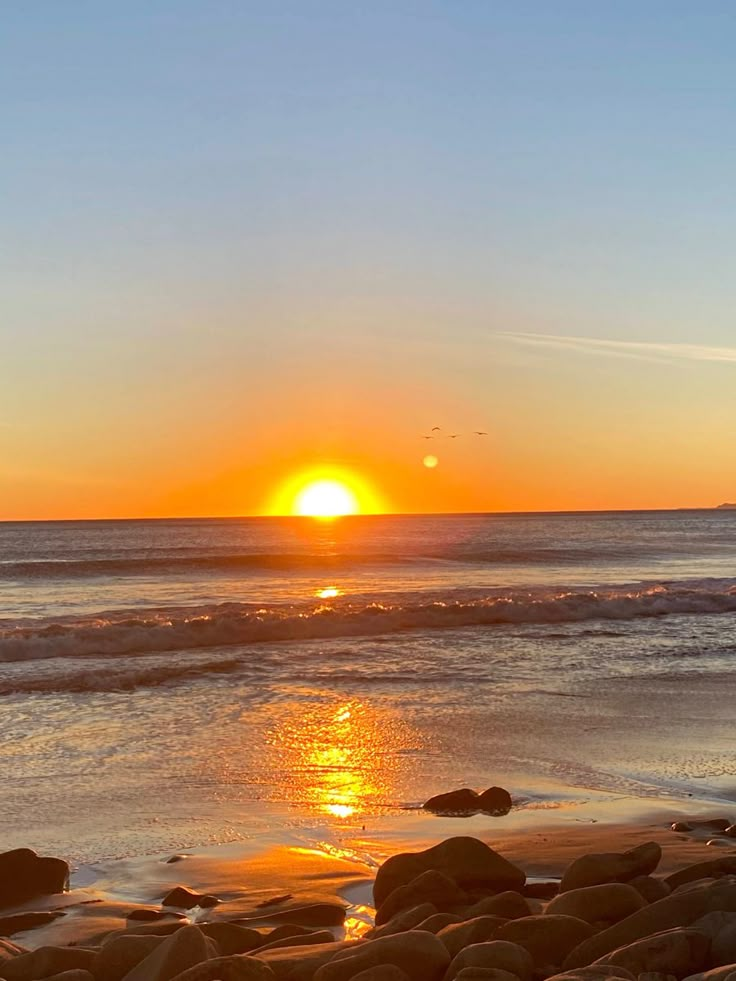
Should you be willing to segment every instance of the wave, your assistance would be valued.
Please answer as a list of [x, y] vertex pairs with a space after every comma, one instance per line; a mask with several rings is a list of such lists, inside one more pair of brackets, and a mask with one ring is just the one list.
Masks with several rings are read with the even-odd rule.
[[428, 549], [402, 554], [389, 552], [299, 553], [263, 553], [163, 555], [148, 555], [63, 559], [16, 559], [0, 561], [0, 580], [101, 578], [115, 576], [160, 576], [193, 573], [245, 573], [262, 570], [282, 572], [314, 571], [319, 572], [376, 566], [391, 566], [430, 562], [472, 565], [568, 565], [605, 560], [615, 562], [631, 559], [634, 553], [641, 557], [639, 550], [613, 548], [598, 545], [592, 546], [534, 548], [520, 549], [501, 546], [492, 550], [460, 548]]
[[259, 607], [252, 604], [229, 603], [206, 607], [110, 613], [91, 618], [0, 625], [0, 663], [69, 656], [126, 655], [221, 647], [268, 642], [389, 634], [410, 630], [426, 630], [518, 624], [558, 624], [594, 620], [625, 620], [683, 614], [723, 614], [736, 612], [736, 585], [710, 580], [699, 586], [676, 584], [607, 588], [603, 590], [511, 591], [464, 600], [442, 601], [400, 600], [356, 604], [344, 601], [316, 605]]

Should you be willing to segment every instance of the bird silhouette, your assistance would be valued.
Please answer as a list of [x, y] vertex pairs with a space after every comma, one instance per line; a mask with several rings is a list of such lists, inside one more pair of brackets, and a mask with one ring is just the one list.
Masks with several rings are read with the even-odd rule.
[[474, 434], [476, 435], [483, 436], [487, 436], [488, 434], [487, 432], [483, 431], [475, 431]]
[[431, 432], [440, 431], [441, 429], [441, 427], [437, 426], [436, 426], [432, 428]]
[[424, 435], [420, 438], [427, 440], [433, 439], [434, 437], [430, 435]]
[[454, 439], [461, 435], [462, 434], [448, 434], [448, 438]]

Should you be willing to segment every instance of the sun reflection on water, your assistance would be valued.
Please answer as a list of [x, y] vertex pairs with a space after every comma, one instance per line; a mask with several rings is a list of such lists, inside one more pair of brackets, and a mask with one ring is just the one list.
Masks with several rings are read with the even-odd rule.
[[401, 771], [411, 764], [411, 756], [423, 748], [421, 738], [413, 727], [394, 714], [356, 700], [314, 705], [282, 722], [269, 733], [267, 742], [278, 755], [281, 767], [290, 772], [293, 797], [339, 819], [347, 819], [367, 810], [395, 805], [397, 787]]
[[316, 591], [315, 596], [322, 599], [327, 599], [334, 598], [341, 595], [341, 590], [335, 586], [328, 586], [319, 589]]

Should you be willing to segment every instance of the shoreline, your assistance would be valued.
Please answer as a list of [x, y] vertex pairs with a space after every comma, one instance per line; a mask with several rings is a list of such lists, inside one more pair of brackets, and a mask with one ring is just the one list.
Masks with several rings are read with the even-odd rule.
[[[30, 948], [51, 945], [85, 944], [109, 931], [131, 929], [130, 913], [160, 908], [161, 898], [176, 885], [220, 899], [212, 909], [195, 909], [185, 913], [187, 923], [247, 920], [257, 928], [274, 927], [283, 921], [278, 914], [296, 905], [329, 904], [347, 906], [345, 928], [333, 930], [337, 939], [360, 937], [373, 924], [372, 885], [377, 869], [388, 858], [399, 853], [420, 851], [452, 836], [477, 837], [524, 870], [530, 881], [558, 880], [573, 858], [587, 852], [623, 851], [652, 840], [662, 845], [661, 873], [667, 874], [682, 866], [736, 854], [736, 839], [721, 839], [705, 828], [686, 834], [671, 830], [672, 821], [736, 818], [736, 804], [690, 799], [621, 798], [605, 800], [592, 798], [565, 806], [512, 809], [506, 816], [439, 817], [419, 811], [375, 818], [362, 825], [335, 825], [294, 828], [276, 827], [227, 843], [87, 864], [72, 870], [69, 893], [39, 899], [0, 912], [1, 917], [20, 912], [52, 910], [63, 914], [48, 924], [13, 935], [12, 940]], [[160, 922], [176, 922], [173, 912]], [[175, 854], [183, 857], [170, 863]]]

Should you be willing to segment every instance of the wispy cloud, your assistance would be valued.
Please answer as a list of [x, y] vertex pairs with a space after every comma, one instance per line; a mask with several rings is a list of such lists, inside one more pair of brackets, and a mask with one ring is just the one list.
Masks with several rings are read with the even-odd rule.
[[639, 360], [665, 362], [679, 360], [736, 363], [736, 347], [722, 347], [687, 343], [665, 342], [631, 341], [523, 332], [500, 332], [500, 336], [512, 341], [529, 346], [564, 349], [592, 355], [632, 358]]

